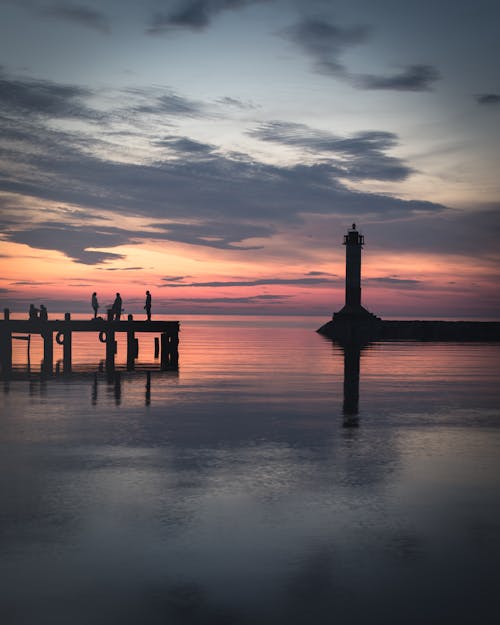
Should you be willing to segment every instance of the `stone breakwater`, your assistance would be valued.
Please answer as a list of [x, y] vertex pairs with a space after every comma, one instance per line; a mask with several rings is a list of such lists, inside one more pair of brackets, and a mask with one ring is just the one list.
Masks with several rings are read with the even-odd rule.
[[357, 317], [347, 318], [335, 315], [333, 319], [325, 324], [317, 330], [321, 334], [340, 341], [359, 340], [403, 340], [454, 341], [500, 341], [500, 322], [452, 321], [430, 320], [421, 321], [417, 320], [404, 321], [392, 320], [383, 320], [372, 315], [366, 318]]

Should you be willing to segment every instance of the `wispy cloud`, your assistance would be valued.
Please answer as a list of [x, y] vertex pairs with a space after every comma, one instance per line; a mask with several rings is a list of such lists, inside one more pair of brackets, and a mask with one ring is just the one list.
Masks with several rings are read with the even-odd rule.
[[407, 178], [412, 173], [412, 169], [406, 165], [401, 159], [387, 155], [386, 152], [397, 145], [398, 139], [394, 133], [383, 131], [372, 131], [358, 132], [351, 136], [341, 137], [328, 132], [315, 130], [305, 125], [276, 121], [263, 124], [248, 133], [252, 136], [265, 141], [270, 141], [284, 145], [295, 146], [317, 154], [330, 155], [336, 159], [331, 165], [332, 169], [338, 176], [351, 179], [402, 180]]
[[179, 155], [202, 156], [206, 156], [213, 152], [216, 148], [215, 146], [204, 143], [185, 137], [172, 135], [168, 135], [154, 142], [154, 145], [161, 147], [165, 147]]
[[11, 78], [0, 68], [0, 111], [3, 115], [26, 116], [50, 118], [96, 119], [100, 116], [96, 111], [84, 104], [84, 99], [92, 95], [91, 91], [82, 87], [71, 85], [63, 85], [46, 80], [22, 79]]
[[109, 18], [102, 12], [81, 4], [69, 4], [61, 2], [57, 2], [40, 7], [39, 11], [40, 15], [60, 19], [92, 29], [96, 30], [105, 34], [110, 32], [111, 26]]
[[162, 89], [159, 94], [157, 89], [131, 89], [125, 91], [138, 100], [137, 104], [133, 101], [130, 106], [133, 112], [144, 114], [152, 114], [188, 117], [205, 117], [207, 114], [207, 108], [204, 103], [196, 100], [186, 98], [167, 88]]
[[260, 108], [260, 107], [252, 102], [248, 101], [244, 101], [233, 97], [225, 96], [216, 100], [217, 103], [225, 107], [231, 107], [242, 110], [254, 110]]
[[[298, 278], [269, 278], [250, 280], [238, 280], [199, 282], [190, 282], [182, 283], [178, 282], [158, 285], [161, 287], [177, 288], [181, 287], [206, 287], [215, 288], [238, 287], [248, 287], [272, 285], [314, 286], [321, 286], [335, 284], [339, 283], [339, 279], [328, 277], [300, 277]], [[163, 279], [169, 281], [168, 277]]]
[[137, 271], [144, 270], [144, 267], [137, 266], [135, 267], [122, 267], [118, 268], [112, 267], [99, 267], [98, 269], [106, 271], [121, 271], [119, 272], [126, 271]]
[[291, 296], [287, 295], [283, 295], [263, 294], [263, 295], [232, 297], [214, 297], [192, 298], [175, 298], [168, 301], [170, 306], [187, 303], [212, 304], [216, 303], [231, 304], [247, 304], [278, 303], [290, 299]]
[[376, 90], [417, 91], [427, 91], [431, 89], [434, 82], [440, 78], [440, 73], [433, 65], [417, 64], [404, 67], [398, 72], [384, 75], [362, 74], [351, 72], [343, 61], [343, 55], [350, 48], [367, 42], [372, 34], [371, 29], [365, 25], [357, 25], [346, 27], [336, 24], [327, 18], [312, 17], [304, 17], [296, 23], [288, 28], [283, 30], [282, 34], [300, 48], [312, 59], [313, 67], [316, 72], [347, 81], [355, 88]]
[[105, 13], [87, 5], [75, 2], [67, 2], [63, 0], [52, 2], [48, 2], [45, 0], [3, 0], [3, 2], [13, 4], [33, 13], [39, 19], [60, 19], [83, 27], [92, 29], [106, 34], [110, 32], [111, 25], [109, 17]]
[[20, 281], [11, 282], [9, 286], [45, 286], [52, 285], [55, 283], [51, 282], [40, 281], [28, 280], [24, 280]]
[[383, 277], [379, 277], [365, 278], [364, 281], [366, 283], [371, 283], [384, 285], [389, 286], [393, 286], [399, 289], [403, 288], [410, 289], [416, 288], [424, 284], [421, 280], [411, 279], [405, 279], [392, 276], [387, 276]]
[[[107, 133], [127, 133], [149, 120], [148, 116], [162, 102], [175, 118], [204, 114], [204, 103], [190, 101], [167, 90], [164, 100], [155, 89], [155, 99], [147, 106], [148, 90], [130, 89], [126, 108], [120, 107], [117, 127], [114, 127], [115, 110], [95, 111], [90, 104], [94, 94], [83, 88], [0, 75], [0, 119], [3, 123], [0, 190], [9, 195], [0, 196], [1, 224], [5, 231], [5, 239], [40, 249], [58, 250], [79, 263], [98, 264], [122, 257], [111, 248], [137, 241], [156, 239], [226, 250], [248, 251], [257, 249], [286, 225], [301, 224], [306, 213], [327, 215], [352, 213], [407, 216], [414, 214], [443, 212], [444, 207], [429, 202], [407, 201], [384, 195], [356, 192], [347, 188], [343, 180], [404, 180], [413, 172], [403, 160], [389, 154], [399, 141], [396, 134], [374, 130], [340, 136], [303, 125], [276, 121], [261, 125], [248, 132], [257, 140], [276, 143], [296, 148], [299, 163], [295, 165], [270, 164], [242, 153], [224, 153], [219, 146], [199, 141], [179, 133], [162, 134], [149, 140], [156, 148], [157, 161], [134, 161], [111, 158], [115, 144], [107, 143]], [[12, 197], [32, 197], [38, 207], [44, 204], [44, 218], [26, 220], [20, 217], [26, 209], [12, 206]], [[145, 229], [113, 228], [108, 221], [113, 215], [132, 216], [143, 220]], [[66, 118], [92, 123], [73, 131], [52, 122]], [[101, 116], [98, 134], [93, 121]], [[72, 209], [55, 210], [55, 203]], [[136, 129], [133, 138], [145, 140]]]
[[282, 34], [304, 50], [313, 60], [315, 70], [321, 73], [337, 76], [347, 76], [348, 72], [341, 59], [342, 55], [348, 48], [366, 41], [369, 35], [369, 27], [362, 25], [358, 25], [351, 27], [342, 27], [324, 19], [306, 17], [293, 25], [283, 30]]
[[411, 65], [396, 73], [383, 76], [369, 74], [357, 76], [352, 75], [353, 84], [361, 89], [374, 90], [418, 91], [426, 91], [431, 90], [433, 84], [441, 77], [439, 71], [434, 67], [430, 65]]
[[240, 9], [254, 4], [272, 1], [273, 0], [175, 0], [168, 3], [168, 7], [166, 11], [157, 12], [153, 15], [147, 33], [153, 35], [157, 35], [177, 29], [201, 30], [207, 27], [217, 15], [226, 11]]
[[172, 282], [177, 282], [183, 280], [187, 278], [187, 276], [174, 276], [172, 277], [166, 277], [162, 278], [163, 281]]
[[97, 231], [92, 227], [76, 227], [66, 224], [49, 224], [27, 229], [10, 231], [6, 235], [6, 239], [12, 242], [22, 243], [34, 248], [60, 251], [79, 263], [91, 265], [98, 264], [110, 260], [115, 260], [123, 258], [122, 254], [92, 250], [87, 248], [101, 248], [114, 247], [130, 241], [126, 233], [112, 228]]
[[475, 96], [476, 102], [481, 105], [487, 105], [485, 106], [496, 105], [500, 105], [500, 94], [494, 93], [485, 93], [483, 94], [479, 94]]

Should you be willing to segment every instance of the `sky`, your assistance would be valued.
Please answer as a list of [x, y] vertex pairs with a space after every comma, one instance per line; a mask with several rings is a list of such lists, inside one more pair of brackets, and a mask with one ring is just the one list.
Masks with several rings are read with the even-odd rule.
[[19, 312], [44, 302], [50, 311], [89, 311], [91, 293], [96, 291], [103, 311], [120, 291], [126, 312], [142, 314], [146, 288], [153, 295], [153, 313], [177, 315], [196, 313], [305, 314], [328, 317], [344, 305], [345, 233], [354, 221], [364, 235], [362, 304], [380, 317], [500, 319], [500, 39], [500, 6], [497, 1], [305, 0], [0, 0], [0, 306]]

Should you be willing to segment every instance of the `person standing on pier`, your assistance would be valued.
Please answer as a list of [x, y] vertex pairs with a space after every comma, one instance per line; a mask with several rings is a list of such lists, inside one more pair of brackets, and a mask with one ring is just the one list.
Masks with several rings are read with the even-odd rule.
[[146, 310], [147, 318], [148, 321], [151, 321], [151, 295], [149, 290], [147, 290], [146, 293], [146, 299], [144, 309]]
[[29, 311], [29, 320], [38, 320], [38, 317], [39, 309], [34, 306], [34, 304], [30, 304]]
[[116, 297], [114, 302], [113, 305], [112, 310], [114, 314], [114, 320], [119, 321], [120, 321], [120, 318], [122, 310], [122, 299], [120, 295], [120, 293], [116, 293]]
[[94, 311], [94, 319], [98, 318], [97, 317], [97, 313], [99, 308], [99, 304], [97, 299], [97, 295], [95, 291], [92, 295], [91, 304]]
[[40, 306], [40, 310], [39, 319], [42, 321], [47, 321], [48, 319], [48, 312], [46, 307], [42, 304]]

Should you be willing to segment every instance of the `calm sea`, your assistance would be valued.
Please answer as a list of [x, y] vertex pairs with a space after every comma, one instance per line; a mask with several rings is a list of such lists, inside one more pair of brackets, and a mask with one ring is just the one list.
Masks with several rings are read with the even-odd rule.
[[358, 353], [344, 350], [314, 332], [325, 318], [183, 317], [178, 371], [161, 372], [154, 358], [152, 335], [141, 335], [137, 370], [125, 372], [125, 346], [119, 343], [116, 372], [108, 375], [100, 366], [105, 347], [89, 334], [74, 338], [73, 374], [40, 377], [41, 344], [32, 338], [28, 371], [26, 341], [15, 341], [15, 369], [10, 380], [0, 380], [0, 622], [4, 625], [84, 625], [375, 624], [497, 624], [500, 546], [500, 344], [402, 343], [372, 344]]

